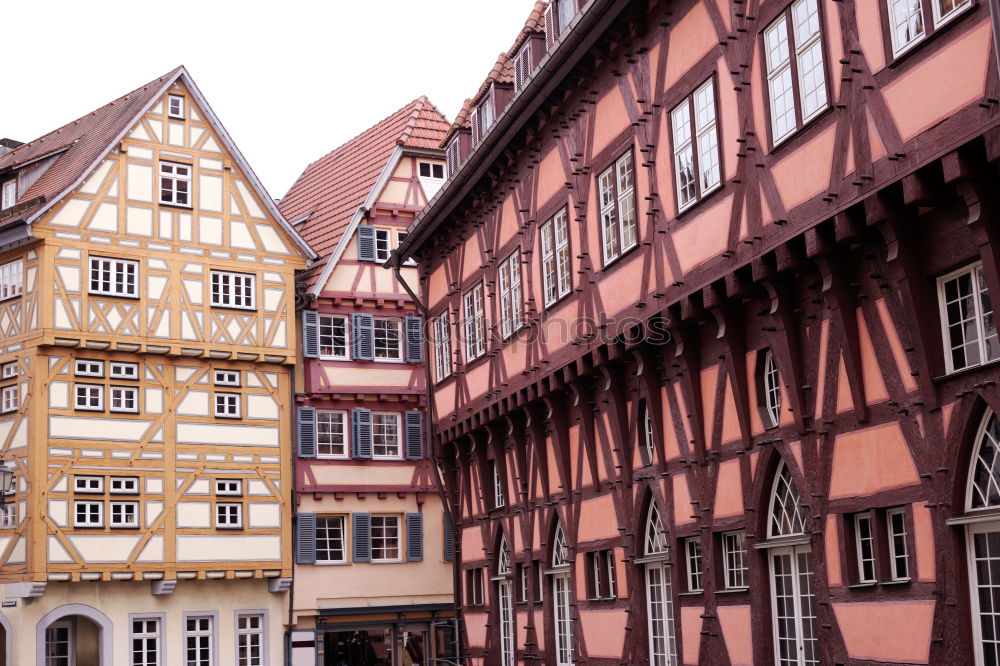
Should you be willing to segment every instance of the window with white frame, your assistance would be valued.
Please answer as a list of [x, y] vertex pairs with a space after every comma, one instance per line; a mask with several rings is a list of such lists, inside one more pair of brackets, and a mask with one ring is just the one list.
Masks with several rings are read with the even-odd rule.
[[237, 617], [237, 656], [238, 666], [263, 666], [264, 662], [263, 651], [264, 617], [260, 614], [249, 614], [239, 613]]
[[482, 606], [484, 601], [483, 570], [482, 567], [466, 570], [466, 603], [470, 606]]
[[375, 242], [375, 257], [377, 262], [383, 263], [388, 260], [392, 250], [391, 243], [390, 229], [375, 228], [374, 232]]
[[100, 494], [104, 492], [104, 477], [100, 476], [84, 476], [76, 475], [74, 478], [74, 493]]
[[18, 374], [18, 365], [16, 361], [12, 362], [6, 363], [0, 367], [0, 378], [7, 379], [16, 378]]
[[134, 528], [138, 527], [138, 502], [128, 502], [112, 501], [110, 504], [110, 515], [109, 522], [111, 528]]
[[429, 199], [433, 197], [444, 183], [445, 177], [445, 164], [432, 162], [418, 161], [418, 174], [425, 196]]
[[515, 250], [510, 256], [501, 263], [498, 272], [500, 290], [501, 312], [501, 328], [504, 339], [508, 338], [522, 327], [521, 273], [520, 266], [520, 250]]
[[139, 265], [137, 261], [102, 257], [90, 257], [90, 279], [89, 294], [104, 295], [122, 297], [138, 297], [138, 279]]
[[672, 110], [670, 115], [672, 132], [676, 191], [679, 212], [685, 209], [721, 184], [720, 162], [714, 81], [710, 78]]
[[770, 428], [778, 426], [780, 422], [781, 396], [780, 379], [774, 355], [769, 348], [764, 353], [760, 378], [760, 390], [763, 395], [763, 414], [765, 427]]
[[890, 36], [893, 56], [898, 56], [949, 21], [963, 10], [972, 6], [972, 0], [886, 0]]
[[184, 97], [177, 95], [168, 95], [168, 116], [172, 118], [183, 119], [184, 117]]
[[137, 477], [131, 477], [111, 476], [109, 479], [109, 490], [111, 494], [138, 494], [139, 490]]
[[237, 529], [242, 528], [242, 511], [243, 507], [242, 503], [216, 503], [216, 528], [223, 529]]
[[4, 413], [16, 412], [19, 407], [19, 386], [16, 384], [5, 386], [0, 390], [0, 411]]
[[400, 557], [400, 516], [388, 515], [371, 515], [371, 558], [373, 562], [384, 561], [397, 561]]
[[255, 309], [255, 275], [213, 270], [211, 274], [211, 305], [217, 307], [224, 307], [251, 310]]
[[138, 392], [138, 388], [134, 386], [111, 386], [109, 390], [110, 396], [109, 407], [111, 412], [129, 412], [134, 413], [139, 411]]
[[347, 412], [343, 410], [318, 410], [316, 414], [317, 426], [317, 458], [347, 458]]
[[542, 256], [543, 295], [546, 308], [570, 292], [572, 286], [567, 209], [564, 207], [540, 227], [540, 237]]
[[215, 479], [215, 492], [216, 496], [242, 496], [242, 480], [238, 479]]
[[586, 568], [588, 577], [587, 586], [588, 598], [595, 600], [606, 599], [614, 599], [616, 595], [616, 587], [614, 557], [612, 548], [607, 550], [595, 551], [586, 554]]
[[494, 121], [494, 96], [493, 89], [491, 88], [481, 104], [477, 108], [473, 120], [478, 131], [477, 139], [481, 141], [483, 137], [487, 134]]
[[505, 506], [505, 502], [504, 485], [500, 473], [498, 463], [494, 460], [488, 460], [491, 474], [491, 478], [493, 486], [493, 504], [494, 508], [501, 508]]
[[402, 360], [402, 347], [401, 320], [397, 318], [374, 318], [373, 323], [374, 357], [376, 360], [391, 361]]
[[516, 601], [519, 603], [525, 603], [529, 600], [530, 580], [530, 569], [528, 563], [518, 563], [516, 566], [518, 585], [517, 583], [517, 596]]
[[241, 398], [240, 394], [234, 393], [225, 393], [217, 392], [214, 394], [215, 400], [215, 416], [223, 418], [240, 418], [241, 412]]
[[891, 581], [905, 581], [910, 579], [906, 521], [906, 511], [902, 508], [886, 510], [886, 524], [888, 535], [889, 567]]
[[109, 375], [111, 379], [130, 380], [138, 380], [138, 363], [111, 361]]
[[240, 387], [240, 370], [216, 369], [213, 372], [213, 383], [217, 386], [221, 386]]
[[103, 517], [104, 503], [101, 501], [74, 501], [74, 527], [103, 527]]
[[11, 179], [3, 182], [2, 189], [2, 199], [0, 199], [0, 209], [7, 209], [14, 206], [16, 204], [17, 196], [17, 179]]
[[81, 359], [75, 360], [75, 376], [81, 376], [102, 378], [104, 375], [103, 362], [95, 360]]
[[872, 527], [872, 516], [870, 512], [855, 514], [854, 519], [854, 525], [856, 552], [856, 558], [858, 570], [858, 583], [871, 583], [876, 582], [874, 533]]
[[638, 416], [640, 427], [640, 457], [643, 465], [650, 465], [654, 460], [654, 430], [655, 428], [653, 418], [647, 400], [643, 397], [638, 404]]
[[687, 583], [687, 590], [690, 592], [699, 592], [703, 590], [702, 579], [702, 562], [700, 542], [698, 538], [689, 538], [684, 541]]
[[321, 515], [316, 517], [316, 559], [317, 563], [346, 562], [344, 534], [345, 530], [345, 520], [344, 516]]
[[464, 294], [465, 359], [467, 364], [485, 354], [486, 344], [486, 328], [483, 293], [483, 284], [479, 283]]
[[728, 590], [744, 589], [748, 587], [748, 571], [744, 530], [722, 533], [722, 547], [724, 583], [724, 588]]
[[772, 144], [776, 145], [825, 109], [828, 104], [822, 37], [820, 12], [817, 0], [796, 0], [764, 30], [764, 45], [768, 94], [770, 109]]
[[159, 203], [164, 204], [191, 207], [190, 191], [191, 191], [192, 165], [167, 162], [160, 162], [159, 167], [160, 186], [159, 193]]
[[348, 317], [341, 315], [319, 315], [318, 322], [319, 344], [319, 354], [321, 358], [345, 360], [349, 358], [348, 335]]
[[13, 502], [8, 502], [0, 506], [0, 529], [13, 529], [17, 527], [17, 504]]
[[953, 372], [1000, 358], [1000, 346], [994, 312], [984, 274], [982, 264], [978, 262], [938, 279], [939, 300], [945, 347], [945, 360], [947, 372]]
[[451, 344], [451, 331], [449, 314], [446, 310], [433, 320], [432, 327], [434, 339], [435, 379], [439, 382], [451, 375], [452, 369]]
[[93, 411], [104, 411], [104, 387], [100, 385], [84, 384], [77, 383], [75, 386], [74, 401], [74, 406], [76, 410]]
[[23, 285], [23, 262], [20, 258], [16, 260], [0, 265], [0, 300], [16, 297], [22, 295]]
[[213, 616], [189, 616], [185, 618], [184, 643], [184, 666], [214, 666], [213, 644], [214, 620]]
[[160, 619], [156, 617], [148, 617], [146, 618], [132, 618], [130, 625], [130, 646], [129, 650], [130, 656], [130, 666], [164, 666], [161, 657]]
[[603, 258], [605, 264], [612, 262], [624, 253], [637, 245], [637, 228], [635, 216], [635, 206], [633, 180], [633, 160], [631, 150], [617, 159], [614, 164], [602, 172], [598, 178], [601, 219]]
[[400, 414], [393, 412], [373, 412], [372, 417], [372, 427], [373, 441], [372, 458], [377, 459], [397, 459], [401, 457], [400, 429]]
[[[408, 232], [402, 231], [397, 231], [397, 242], [396, 246], [397, 248], [402, 245], [408, 236]], [[416, 261], [412, 257], [405, 260], [404, 265], [416, 265]], [[429, 193], [428, 196], [432, 196]]]

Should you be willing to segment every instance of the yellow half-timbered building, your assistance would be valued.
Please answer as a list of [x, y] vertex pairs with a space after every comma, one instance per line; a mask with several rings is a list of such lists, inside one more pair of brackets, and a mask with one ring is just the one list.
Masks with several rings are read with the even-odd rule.
[[1, 665], [43, 664], [47, 666], [280, 664], [292, 562], [291, 516], [290, 401], [297, 348], [294, 321], [295, 275], [314, 255], [284, 220], [183, 67], [168, 74], [51, 133], [0, 156], [0, 458], [15, 469], [16, 485], [0, 515]]

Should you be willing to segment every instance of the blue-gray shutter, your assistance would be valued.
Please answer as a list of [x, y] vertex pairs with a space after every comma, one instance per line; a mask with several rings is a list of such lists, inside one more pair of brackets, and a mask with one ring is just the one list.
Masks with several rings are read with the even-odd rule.
[[359, 225], [357, 230], [358, 250], [358, 259], [361, 261], [375, 261], [375, 228], [370, 225]]
[[369, 314], [355, 313], [352, 316], [352, 332], [353, 340], [352, 351], [353, 359], [358, 360], [374, 360], [374, 351], [373, 316]]
[[371, 562], [371, 518], [370, 513], [352, 513], [352, 538], [353, 562]]
[[298, 453], [299, 457], [308, 458], [316, 458], [316, 409], [312, 407], [298, 407]]
[[420, 513], [406, 513], [406, 526], [407, 532], [406, 537], [407, 561], [423, 561], [423, 515]]
[[444, 561], [450, 562], [454, 560], [454, 534], [452, 529], [452, 525], [446, 513], [442, 515], [443, 533], [443, 557]]
[[372, 421], [372, 414], [370, 409], [362, 408], [353, 408], [352, 413], [352, 457], [357, 458], [370, 459], [372, 456], [373, 440]]
[[296, 516], [296, 564], [314, 564], [316, 561], [316, 513], [298, 513]]
[[417, 411], [407, 411], [405, 414], [405, 427], [406, 459], [422, 459], [424, 455], [423, 428], [423, 416], [421, 412]]
[[302, 334], [303, 356], [307, 358], [317, 358], [319, 355], [319, 332], [318, 313], [313, 310], [302, 310]]
[[406, 360], [409, 362], [423, 362], [423, 318], [415, 316], [409, 316], [405, 318], [406, 342]]

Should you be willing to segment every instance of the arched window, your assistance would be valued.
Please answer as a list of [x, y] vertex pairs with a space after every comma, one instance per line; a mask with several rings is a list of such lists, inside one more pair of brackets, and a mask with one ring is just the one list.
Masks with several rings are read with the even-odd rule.
[[978, 433], [976, 450], [971, 464], [966, 505], [967, 511], [994, 506], [1000, 506], [1000, 422], [994, 412], [989, 411], [984, 418]]
[[655, 502], [651, 500], [644, 529], [644, 556], [642, 560], [645, 571], [647, 618], [649, 640], [650, 666], [675, 666], [678, 662], [674, 616], [674, 605], [668, 541]]
[[1000, 504], [1000, 420], [992, 410], [988, 410], [981, 422], [977, 433], [967, 481], [966, 504], [967, 517], [973, 520], [966, 527], [968, 561], [976, 666], [1000, 664], [1000, 618], [997, 614], [996, 600], [1000, 598], [1000, 518], [992, 519], [991, 515]]
[[654, 457], [654, 423], [646, 399], [639, 399], [638, 408], [638, 415], [640, 430], [640, 454], [643, 466], [652, 464]]
[[505, 537], [501, 534], [497, 559], [497, 594], [499, 605], [500, 627], [501, 666], [514, 666], [515, 660], [515, 642], [511, 571], [510, 561], [511, 557]]
[[765, 428], [777, 427], [780, 422], [781, 398], [780, 378], [774, 355], [771, 349], [766, 349], [758, 356], [757, 375], [758, 405], [762, 420]]
[[782, 463], [774, 483], [769, 514], [769, 537], [785, 536], [804, 533], [804, 525], [799, 504], [799, 497], [794, 485], [789, 467]]
[[559, 522], [554, 531], [551, 564], [551, 570], [554, 612], [554, 642], [556, 650], [556, 666], [570, 666], [574, 660], [573, 623], [571, 613], [571, 571], [569, 554], [564, 530]]

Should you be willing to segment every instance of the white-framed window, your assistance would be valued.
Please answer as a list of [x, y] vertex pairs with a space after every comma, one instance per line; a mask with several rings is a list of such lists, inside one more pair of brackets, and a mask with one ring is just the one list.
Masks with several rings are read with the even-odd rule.
[[601, 214], [602, 247], [604, 264], [607, 265], [629, 250], [637, 245], [637, 228], [635, 216], [635, 207], [632, 153], [630, 149], [599, 175], [598, 179]]
[[1000, 343], [993, 309], [981, 261], [938, 278], [939, 302], [943, 332], [946, 368], [948, 372], [954, 372], [1000, 358]]
[[[889, 25], [893, 55], [898, 56], [923, 38], [925, 34], [924, 6], [922, 0], [887, 0], [887, 5]], [[940, 4], [933, 0], [934, 4]]]
[[167, 106], [168, 112], [168, 116], [172, 118], [184, 119], [185, 115], [184, 113], [185, 101], [184, 97], [177, 95], [168, 95], [168, 101]]
[[486, 328], [483, 291], [483, 283], [478, 283], [464, 294], [465, 359], [467, 364], [485, 354], [486, 344]]
[[238, 529], [242, 528], [242, 523], [243, 503], [216, 503], [216, 528], [223, 529]]
[[213, 644], [214, 620], [213, 616], [186, 616], [185, 620], [184, 639], [184, 666], [214, 666]]
[[450, 376], [452, 371], [451, 340], [451, 331], [449, 314], [447, 309], [433, 320], [432, 327], [434, 338], [435, 380], [440, 381]]
[[556, 528], [552, 553], [552, 582], [553, 600], [555, 660], [557, 666], [571, 666], [574, 661], [574, 631], [571, 605], [572, 591], [572, 580], [565, 535], [560, 523]]
[[588, 578], [588, 597], [595, 600], [606, 599], [612, 599], [616, 597], [616, 582], [613, 549], [600, 550], [586, 553], [586, 563]]
[[161, 659], [161, 629], [160, 618], [156, 617], [134, 618], [130, 619], [130, 640], [129, 644], [130, 666], [163, 666]]
[[14, 361], [3, 364], [0, 368], [0, 378], [7, 379], [16, 378], [18, 375], [18, 363]]
[[373, 449], [372, 454], [373, 459], [399, 459], [401, 455], [401, 449], [400, 414], [396, 412], [373, 412], [372, 417]]
[[215, 492], [216, 496], [242, 496], [242, 479], [215, 479]]
[[317, 458], [348, 458], [347, 439], [347, 410], [317, 410], [316, 414], [317, 426]]
[[769, 348], [764, 355], [761, 378], [762, 382], [761, 390], [764, 396], [765, 427], [775, 427], [779, 425], [780, 421], [781, 398], [780, 379], [774, 355]]
[[111, 528], [135, 528], [139, 526], [138, 517], [139, 507], [138, 502], [112, 501], [110, 504], [110, 516], [109, 520]]
[[821, 36], [821, 19], [817, 0], [797, 0], [764, 30], [764, 46], [771, 121], [772, 144], [776, 145], [825, 109], [828, 104], [823, 48]]
[[871, 512], [855, 514], [854, 519], [856, 556], [858, 571], [858, 583], [871, 583], [876, 582], [874, 537]]
[[17, 527], [17, 504], [14, 502], [8, 502], [0, 506], [0, 529], [13, 529]]
[[211, 270], [211, 305], [215, 307], [224, 307], [251, 310], [255, 309], [255, 276], [250, 274]]
[[397, 561], [400, 557], [400, 517], [395, 515], [371, 515], [371, 562]]
[[640, 457], [643, 465], [649, 465], [653, 463], [654, 459], [655, 425], [647, 399], [643, 398], [639, 400], [638, 407], [639, 412], [638, 416], [640, 427]]
[[12, 178], [3, 182], [2, 189], [2, 200], [0, 200], [0, 209], [7, 209], [14, 206], [16, 204], [17, 196], [17, 180]]
[[109, 375], [111, 379], [128, 380], [138, 380], [138, 364], [129, 362], [111, 361], [110, 366]]
[[217, 392], [214, 394], [215, 400], [215, 416], [222, 418], [240, 418], [241, 414], [241, 396], [237, 393], [227, 393]]
[[128, 494], [133, 495], [139, 493], [139, 488], [138, 477], [111, 476], [109, 479], [109, 492], [112, 494]]
[[80, 501], [78, 500], [74, 502], [74, 527], [94, 527], [98, 528], [103, 527], [103, 519], [104, 503], [101, 501]]
[[86, 476], [74, 475], [74, 492], [80, 494], [84, 493], [93, 494], [102, 494], [104, 491], [104, 477], [100, 476]]
[[445, 164], [432, 162], [418, 161], [418, 173], [421, 184], [427, 199], [431, 199], [441, 187], [445, 180]]
[[237, 660], [238, 666], [263, 666], [264, 662], [263, 644], [264, 628], [264, 618], [263, 614], [238, 613], [237, 618]]
[[333, 515], [321, 515], [316, 517], [316, 563], [341, 563], [346, 561], [345, 538], [345, 516]]
[[499, 466], [495, 460], [490, 460], [489, 463], [493, 487], [493, 502], [494, 508], [501, 508], [505, 506], [505, 497], [503, 481], [500, 474]]
[[23, 263], [22, 259], [17, 259], [0, 265], [0, 300], [16, 297], [21, 295], [23, 290]]
[[[397, 240], [396, 247], [401, 246], [408, 236], [408, 232], [404, 231], [397, 231]], [[412, 257], [405, 260], [404, 265], [416, 265], [416, 261]], [[429, 192], [428, 197], [432, 196]]]
[[721, 185], [721, 177], [714, 80], [710, 78], [670, 112], [678, 211], [682, 211]]
[[85, 384], [77, 383], [75, 386], [75, 391], [74, 395], [75, 399], [74, 404], [75, 409], [87, 411], [104, 411], [104, 387], [100, 385]]
[[348, 327], [348, 317], [341, 315], [319, 315], [318, 320], [319, 348], [320, 358], [345, 360], [349, 358]]
[[391, 234], [389, 229], [379, 228], [374, 229], [375, 247], [375, 258], [378, 263], [383, 263], [388, 260], [392, 250], [391, 241]]
[[540, 227], [540, 239], [542, 254], [543, 295], [546, 308], [570, 292], [572, 285], [568, 222], [568, 210], [564, 207]]
[[213, 370], [213, 383], [217, 386], [221, 386], [240, 387], [240, 370], [218, 369]]
[[684, 542], [686, 569], [687, 587], [688, 592], [699, 592], [703, 590], [702, 579], [702, 562], [700, 542], [698, 538], [687, 538]]
[[75, 376], [103, 378], [104, 374], [104, 367], [102, 361], [86, 359], [76, 359], [75, 364]]
[[402, 322], [397, 318], [373, 318], [373, 327], [374, 359], [384, 361], [398, 361], [403, 359], [403, 352], [401, 328]]
[[726, 590], [744, 589], [748, 588], [748, 571], [744, 530], [722, 533], [722, 549], [724, 572], [724, 586]]
[[19, 384], [12, 384], [14, 385], [5, 386], [0, 389], [0, 412], [7, 413], [17, 411], [20, 405], [19, 394]]
[[473, 120], [478, 130], [477, 142], [482, 140], [488, 132], [494, 122], [494, 95], [492, 87], [491, 87], [485, 98], [476, 109]]
[[474, 606], [482, 606], [484, 602], [483, 570], [482, 567], [466, 570], [466, 599], [467, 605]]
[[520, 251], [516, 250], [500, 264], [498, 271], [501, 307], [501, 326], [503, 338], [507, 339], [522, 327], [523, 321], [522, 316], [523, 304], [521, 294], [521, 280]]
[[907, 540], [906, 513], [903, 508], [889, 509], [886, 513], [886, 524], [888, 535], [888, 542], [890, 573], [891, 581], [905, 581], [910, 579], [910, 572]]
[[190, 195], [192, 175], [192, 166], [188, 164], [183, 164], [168, 162], [160, 162], [159, 167], [160, 186], [159, 193], [159, 203], [187, 207], [191, 207], [191, 199]]
[[104, 257], [91, 256], [89, 264], [90, 268], [90, 279], [89, 294], [134, 298], [138, 296], [138, 281], [139, 265], [137, 261]]
[[111, 386], [109, 390], [110, 396], [109, 408], [111, 412], [126, 412], [135, 413], [139, 411], [139, 407], [138, 388], [134, 386]]
[[525, 603], [529, 600], [530, 580], [530, 571], [528, 563], [518, 563], [516, 567], [518, 583], [517, 588], [518, 592], [517, 599], [517, 603]]

